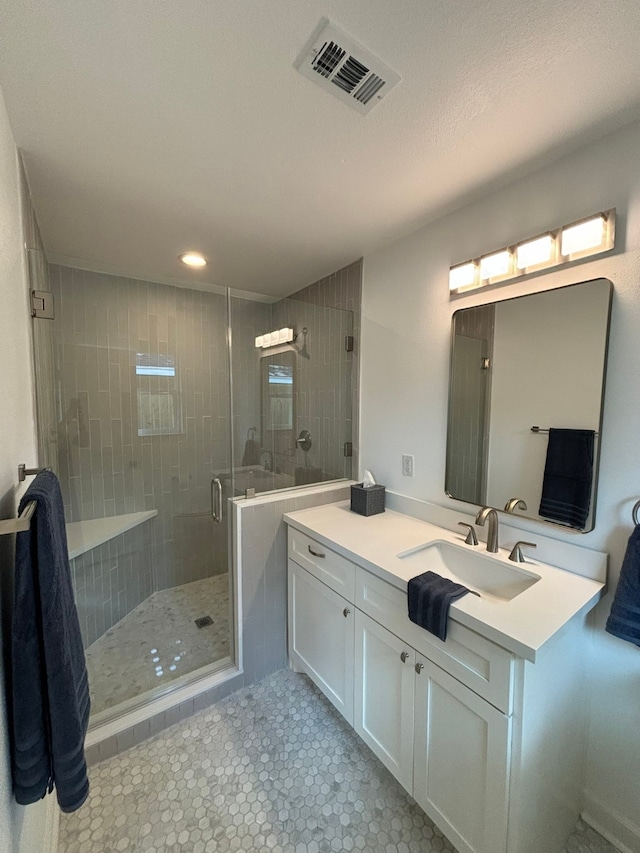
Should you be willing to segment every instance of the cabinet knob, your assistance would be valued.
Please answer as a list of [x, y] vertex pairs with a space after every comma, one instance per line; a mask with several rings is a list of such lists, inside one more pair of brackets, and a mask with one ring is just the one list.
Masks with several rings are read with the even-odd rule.
[[407, 660], [409, 656], [409, 653], [405, 651], [404, 651], [400, 654], [400, 658], [403, 664], [404, 663], [407, 661]]
[[415, 666], [415, 670], [418, 675], [419, 675], [424, 668], [424, 664], [420, 663], [416, 663]]
[[349, 608], [344, 608], [343, 613], [343, 615], [346, 619], [351, 612], [351, 611]]

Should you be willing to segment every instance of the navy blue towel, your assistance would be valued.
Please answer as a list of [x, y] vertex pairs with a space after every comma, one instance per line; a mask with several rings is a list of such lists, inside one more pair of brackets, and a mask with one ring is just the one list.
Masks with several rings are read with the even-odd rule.
[[592, 488], [595, 432], [591, 430], [565, 429], [550, 428], [539, 514], [546, 519], [564, 524], [577, 529], [584, 529], [589, 511]]
[[411, 621], [434, 634], [444, 641], [446, 640], [447, 630], [448, 611], [451, 603], [470, 591], [464, 586], [442, 577], [433, 572], [429, 571], [409, 580], [407, 589], [408, 595], [408, 614]]
[[71, 582], [62, 498], [58, 481], [52, 472], [42, 472], [34, 480], [20, 503], [20, 513], [32, 499], [38, 502], [28, 531], [18, 533], [16, 542], [15, 595], [12, 634], [12, 697], [13, 701], [12, 764], [14, 794], [17, 802], [26, 805], [42, 798], [55, 787], [60, 808], [66, 813], [78, 809], [87, 798], [89, 787], [84, 751], [84, 743], [90, 711], [88, 680], [77, 612]]
[[612, 607], [606, 625], [606, 631], [620, 638], [640, 646], [640, 525], [637, 525], [629, 539]]

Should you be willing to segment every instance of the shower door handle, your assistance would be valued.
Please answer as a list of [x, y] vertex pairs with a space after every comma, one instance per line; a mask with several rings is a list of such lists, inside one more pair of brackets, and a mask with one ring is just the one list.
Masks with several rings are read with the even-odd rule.
[[223, 518], [222, 482], [218, 477], [211, 480], [211, 511], [214, 522], [220, 524]]

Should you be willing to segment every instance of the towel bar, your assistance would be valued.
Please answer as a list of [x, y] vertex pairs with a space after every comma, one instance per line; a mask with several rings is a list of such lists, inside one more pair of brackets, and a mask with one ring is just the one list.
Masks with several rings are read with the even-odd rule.
[[[0, 520], [0, 536], [28, 530], [30, 526], [31, 519], [35, 511], [38, 502], [34, 500], [28, 503], [22, 513], [16, 518]], [[36, 468], [27, 468], [25, 463], [21, 463], [18, 467], [18, 480], [23, 483], [27, 476], [36, 475], [44, 471], [50, 471], [51, 469], [46, 467]]]
[[46, 467], [34, 468], [27, 468], [25, 464], [23, 463], [18, 465], [18, 476], [19, 482], [24, 482], [27, 476], [36, 475], [44, 471], [50, 471], [51, 469]]
[[[542, 428], [536, 425], [532, 426], [531, 425], [530, 431], [534, 433], [548, 433], [550, 429], [546, 428]], [[598, 431], [594, 431], [594, 435], [598, 435]]]
[[0, 520], [0, 536], [3, 535], [29, 530], [31, 519], [35, 511], [38, 502], [34, 500], [28, 503], [19, 517], [5, 520]]

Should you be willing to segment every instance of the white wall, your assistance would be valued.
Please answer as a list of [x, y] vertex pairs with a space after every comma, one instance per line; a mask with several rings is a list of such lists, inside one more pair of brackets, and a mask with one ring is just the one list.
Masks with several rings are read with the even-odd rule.
[[[7, 518], [15, 513], [17, 494], [17, 466], [21, 461], [31, 465], [36, 464], [36, 449], [31, 361], [30, 326], [27, 297], [28, 292], [21, 210], [18, 159], [3, 100], [0, 92], [0, 413], [0, 515]], [[0, 850], [7, 853], [15, 853], [19, 850], [45, 850], [47, 802], [24, 808], [16, 805], [12, 796], [9, 760], [3, 665], [5, 650], [4, 645], [0, 657]], [[12, 537], [2, 537], [0, 544], [0, 575], [2, 579], [0, 605], [5, 637], [9, 611], [7, 599], [11, 592], [6, 573], [12, 571]]]
[[[640, 124], [634, 124], [364, 258], [361, 409], [361, 466], [372, 469], [378, 481], [405, 495], [453, 507], [457, 504], [444, 496], [444, 481], [450, 322], [454, 309], [599, 277], [610, 278], [615, 285], [604, 419], [596, 530], [584, 535], [559, 531], [558, 536], [584, 546], [609, 551], [611, 585], [615, 587], [627, 539], [631, 531], [631, 508], [640, 495], [640, 395], [638, 388], [640, 348]], [[631, 849], [640, 851], [640, 737], [640, 650], [603, 632], [612, 597], [608, 595], [596, 610], [595, 659], [592, 675], [592, 710], [586, 786], [586, 812]], [[617, 250], [613, 255], [481, 293], [448, 300], [448, 266], [595, 212], [617, 207]], [[415, 475], [412, 480], [401, 475], [401, 453], [415, 454]]]

